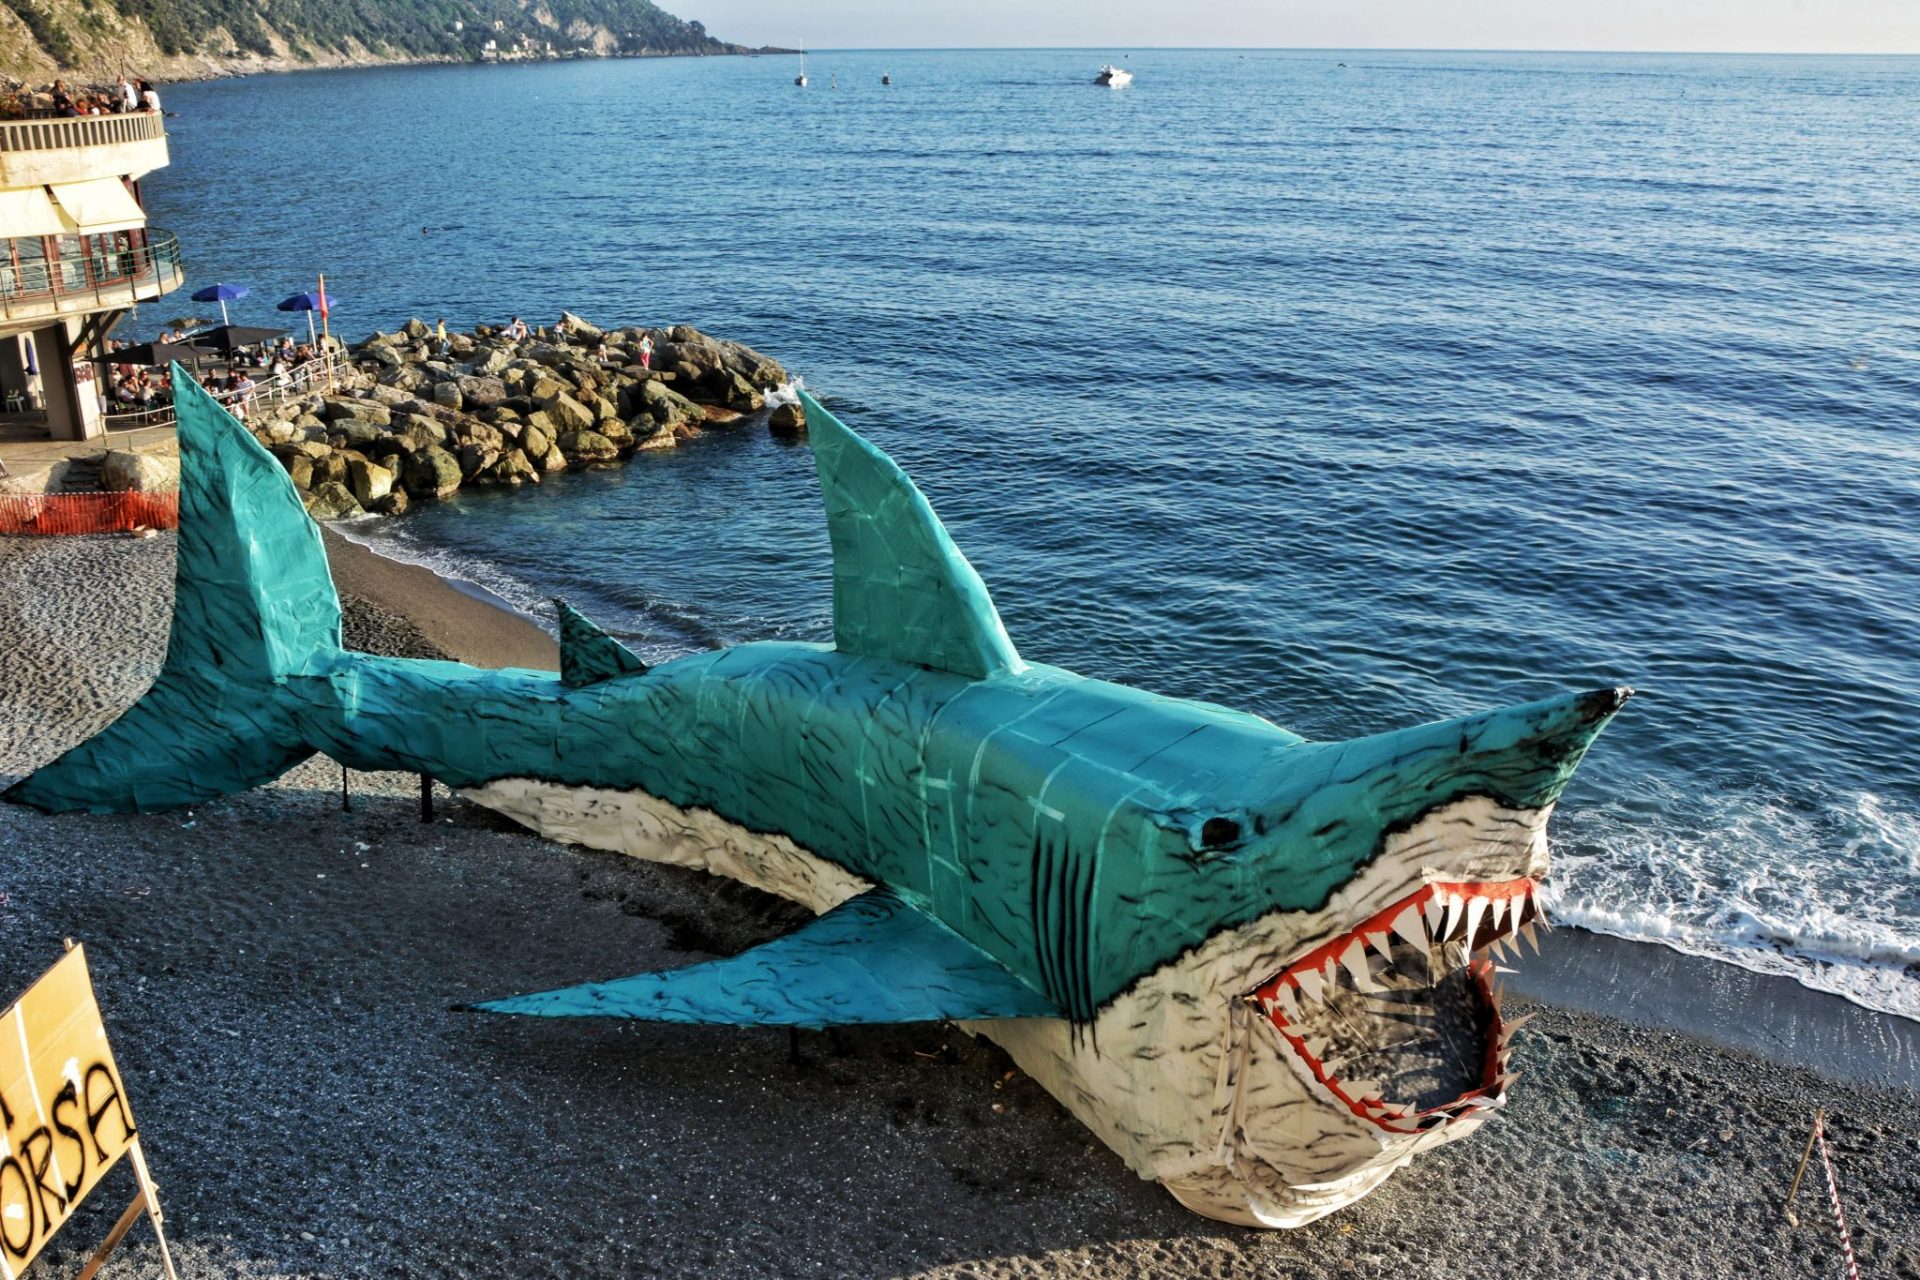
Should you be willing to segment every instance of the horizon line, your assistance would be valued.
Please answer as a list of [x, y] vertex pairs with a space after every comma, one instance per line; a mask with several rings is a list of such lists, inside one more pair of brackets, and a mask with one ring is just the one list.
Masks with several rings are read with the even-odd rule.
[[[964, 45], [897, 46], [893, 45], [842, 45], [813, 47], [808, 53], [861, 52], [1015, 52], [1127, 50], [1156, 51], [1306, 53], [1346, 52], [1359, 53], [1446, 53], [1575, 54], [1601, 56], [1811, 57], [1920, 58], [1920, 50], [1800, 49], [1613, 48], [1348, 45], [1159, 45], [1112, 42], [1105, 44], [1055, 44], [990, 46]], [[742, 46], [755, 54], [767, 49], [794, 54], [798, 48], [772, 44]]]

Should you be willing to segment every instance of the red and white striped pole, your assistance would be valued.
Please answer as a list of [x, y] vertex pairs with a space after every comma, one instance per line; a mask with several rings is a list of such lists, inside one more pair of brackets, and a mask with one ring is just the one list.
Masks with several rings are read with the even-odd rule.
[[1830, 1157], [1824, 1133], [1823, 1119], [1816, 1119], [1815, 1133], [1825, 1171], [1835, 1223], [1842, 1243], [1847, 1280], [1861, 1280], [1849, 1231], [1840, 1200], [1835, 1172]]

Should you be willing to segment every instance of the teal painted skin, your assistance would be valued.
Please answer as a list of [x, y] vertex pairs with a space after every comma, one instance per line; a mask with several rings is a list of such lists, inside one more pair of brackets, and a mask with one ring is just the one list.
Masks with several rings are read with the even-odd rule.
[[752, 830], [783, 833], [811, 852], [885, 887], [988, 954], [1067, 1017], [1083, 1021], [1136, 978], [1229, 927], [1278, 908], [1316, 907], [1375, 853], [1384, 832], [1463, 795], [1488, 794], [1515, 808], [1550, 805], [1621, 696], [1607, 689], [1360, 740], [1313, 745], [1257, 717], [1020, 662], [979, 582], [918, 492], [892, 462], [809, 399], [806, 406], [835, 548], [836, 646], [754, 642], [572, 687], [550, 673], [365, 656], [340, 648], [339, 612], [319, 536], [280, 465], [179, 370], [183, 489], [176, 613], [165, 668], [154, 689], [116, 724], [14, 787], [8, 797], [48, 810], [141, 811], [179, 807], [265, 783], [317, 749], [357, 769], [420, 771], [462, 788], [505, 777], [645, 792], [683, 807], [709, 809]]
[[[183, 467], [176, 605], [165, 667], [152, 689], [115, 724], [10, 789], [8, 798], [49, 810], [144, 811], [189, 805], [265, 783], [317, 750], [358, 769], [424, 772], [567, 840], [579, 815], [616, 801], [672, 817], [676, 840], [773, 849], [801, 879], [771, 886], [826, 913], [794, 935], [729, 959], [496, 1001], [495, 1012], [802, 1026], [954, 1019], [982, 1026], [1133, 1166], [1202, 1213], [1261, 1226], [1297, 1226], [1365, 1193], [1418, 1152], [1467, 1132], [1504, 1099], [1508, 1035], [1476, 951], [1533, 923], [1547, 811], [1627, 690], [1607, 688], [1351, 741], [1312, 744], [1251, 714], [1143, 692], [1019, 658], [982, 584], [919, 492], [885, 455], [805, 398], [834, 555], [835, 644], [745, 643], [651, 667], [562, 605], [562, 672], [483, 669], [346, 652], [322, 543], [281, 466], [176, 366]], [[1417, 1112], [1385, 1108], [1358, 1065], [1386, 1061]], [[599, 846], [678, 860], [632, 818]], [[561, 797], [558, 822], [517, 800]]]
[[1253, 715], [1155, 695], [1018, 659], [980, 582], [903, 473], [809, 398], [806, 406], [835, 548], [836, 645], [750, 643], [572, 687], [550, 673], [365, 656], [340, 648], [339, 613], [319, 536], [278, 462], [182, 376], [183, 499], [176, 612], [166, 666], [154, 689], [119, 722], [11, 789], [9, 798], [49, 810], [140, 811], [184, 806], [265, 783], [317, 749], [357, 769], [421, 771], [461, 788], [505, 777], [645, 792], [682, 807], [709, 809], [751, 830], [776, 832], [897, 895], [986, 953], [1065, 1016], [1083, 1021], [1135, 979], [1228, 927], [1277, 909], [1315, 907], [1371, 858], [1385, 832], [1465, 794], [1490, 794], [1513, 808], [1549, 805], [1621, 697], [1608, 689], [1355, 741], [1313, 745]]

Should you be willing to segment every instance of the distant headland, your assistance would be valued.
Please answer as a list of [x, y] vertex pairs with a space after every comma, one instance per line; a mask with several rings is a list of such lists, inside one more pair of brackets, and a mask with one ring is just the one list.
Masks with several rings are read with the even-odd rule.
[[37, 81], [59, 75], [111, 77], [128, 71], [162, 80], [201, 79], [258, 72], [413, 63], [472, 63], [618, 57], [717, 56], [785, 52], [774, 48], [755, 49], [714, 38], [699, 21], [682, 20], [646, 0], [551, 0], [531, 6], [512, 0], [368, 0], [355, 6], [310, 5], [270, 11], [247, 0], [208, 0], [192, 6], [144, 0], [39, 0], [36, 4], [0, 6], [0, 76]]

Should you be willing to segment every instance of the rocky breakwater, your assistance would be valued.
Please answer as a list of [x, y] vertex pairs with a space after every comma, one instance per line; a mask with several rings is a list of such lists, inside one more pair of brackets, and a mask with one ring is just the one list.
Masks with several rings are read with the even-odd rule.
[[[640, 452], [673, 447], [711, 427], [764, 422], [776, 434], [796, 435], [805, 425], [797, 404], [768, 405], [768, 395], [789, 381], [780, 364], [740, 343], [710, 337], [689, 326], [604, 330], [568, 313], [559, 324], [517, 340], [483, 325], [471, 333], [450, 333], [443, 345], [430, 327], [415, 319], [394, 333], [376, 333], [348, 351], [352, 372], [332, 391], [255, 412], [249, 429], [286, 467], [312, 515], [321, 520], [404, 512], [411, 503], [445, 498], [465, 485], [526, 485], [564, 469], [613, 465]], [[651, 368], [643, 358], [643, 343], [651, 343]]]

